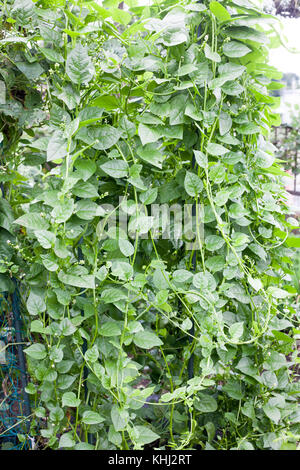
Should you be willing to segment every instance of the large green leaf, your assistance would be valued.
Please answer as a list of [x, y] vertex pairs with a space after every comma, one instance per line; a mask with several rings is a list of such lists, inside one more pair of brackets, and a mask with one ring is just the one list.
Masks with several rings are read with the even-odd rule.
[[134, 343], [139, 347], [145, 349], [151, 349], [151, 348], [159, 346], [163, 344], [162, 342], [155, 333], [148, 331], [144, 331], [137, 333], [134, 337]]
[[88, 55], [88, 49], [82, 45], [79, 41], [76, 45], [67, 56], [66, 65], [66, 72], [73, 83], [77, 84], [88, 83], [94, 77], [95, 71], [93, 63]]
[[49, 228], [49, 224], [40, 214], [36, 213], [27, 213], [15, 220], [14, 223], [17, 224], [21, 225], [29, 229], [34, 230], [46, 230]]

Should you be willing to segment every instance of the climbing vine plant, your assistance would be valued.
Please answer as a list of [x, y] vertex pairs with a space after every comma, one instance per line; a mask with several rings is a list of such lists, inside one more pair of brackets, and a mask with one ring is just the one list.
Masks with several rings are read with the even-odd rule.
[[[142, 449], [152, 447], [164, 449], [294, 449], [299, 435], [299, 415], [297, 405], [296, 361], [297, 313], [289, 301], [295, 290], [289, 283], [292, 252], [285, 243], [290, 231], [299, 225], [290, 217], [281, 180], [284, 173], [274, 157], [269, 138], [271, 125], [278, 123], [277, 99], [268, 95], [276, 86], [280, 73], [268, 64], [268, 48], [277, 44], [275, 19], [247, 0], [218, 1], [158, 1], [146, 7], [133, 0], [124, 1], [126, 9], [120, 9], [117, 0], [104, 0], [102, 6], [93, 1], [7, 0], [1, 6], [0, 75], [3, 94], [0, 109], [2, 198], [1, 202], [1, 289], [13, 290], [12, 275], [18, 280], [33, 343], [25, 348], [30, 380], [27, 390], [32, 400], [31, 432], [41, 447], [87, 449]], [[195, 243], [187, 248], [187, 234], [175, 237], [175, 217], [184, 207], [191, 208]], [[170, 218], [153, 216], [153, 204], [176, 207]]]

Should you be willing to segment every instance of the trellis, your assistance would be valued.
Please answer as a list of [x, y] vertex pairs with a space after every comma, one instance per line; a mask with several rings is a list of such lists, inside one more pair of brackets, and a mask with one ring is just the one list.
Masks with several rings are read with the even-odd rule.
[[296, 196], [300, 196], [300, 191], [297, 191], [297, 176], [299, 172], [300, 167], [299, 162], [299, 143], [296, 138], [292, 140], [289, 146], [289, 142], [291, 138], [291, 133], [293, 132], [294, 128], [291, 126], [285, 124], [277, 127], [274, 127], [273, 142], [276, 147], [277, 147], [279, 156], [284, 162], [286, 169], [292, 171], [293, 181], [293, 189], [287, 188], [287, 191], [291, 194]]
[[25, 331], [24, 324], [21, 314], [20, 296], [18, 287], [15, 283], [15, 289], [13, 293], [9, 294], [7, 292], [0, 294], [0, 355], [1, 377], [0, 406], [0, 441], [2, 449], [13, 450], [29, 449], [34, 447], [34, 440], [29, 436], [31, 409], [28, 392], [26, 392], [27, 380], [26, 364], [23, 349], [27, 334]]

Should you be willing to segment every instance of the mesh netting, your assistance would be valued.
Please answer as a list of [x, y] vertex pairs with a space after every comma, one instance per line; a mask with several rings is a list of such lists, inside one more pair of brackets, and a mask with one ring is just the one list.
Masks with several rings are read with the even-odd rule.
[[0, 396], [0, 448], [3, 450], [14, 450], [29, 449], [33, 447], [33, 439], [29, 436], [30, 420], [25, 418], [30, 415], [30, 407], [28, 395], [25, 391], [26, 381], [26, 376], [24, 356], [23, 352], [24, 340], [26, 336], [23, 326], [23, 322], [20, 313], [20, 307], [19, 294], [17, 290], [11, 295], [0, 293], [0, 381], [1, 385]]

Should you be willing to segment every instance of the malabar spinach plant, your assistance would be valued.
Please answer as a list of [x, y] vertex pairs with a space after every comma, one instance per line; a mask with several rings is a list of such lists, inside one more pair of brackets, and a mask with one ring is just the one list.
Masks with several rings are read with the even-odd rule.
[[[6, 0], [1, 7], [0, 74], [6, 98], [0, 103], [2, 200], [1, 205], [2, 277], [8, 291], [13, 274], [18, 279], [33, 341], [25, 350], [31, 379], [27, 389], [32, 399], [31, 433], [40, 447], [86, 449], [269, 449], [295, 448], [300, 429], [295, 377], [297, 325], [296, 312], [289, 301], [295, 290], [289, 285], [293, 252], [286, 244], [290, 231], [299, 225], [289, 214], [281, 179], [284, 174], [274, 156], [274, 149], [269, 139], [271, 125], [277, 122], [277, 98], [268, 95], [280, 73], [268, 64], [268, 50], [277, 44], [276, 20], [248, 0], [216, 1], [158, 1], [146, 7], [133, 0], [124, 1], [126, 9], [120, 9], [117, 0], [104, 0], [102, 6], [93, 1]], [[185, 236], [175, 237], [175, 215], [188, 206], [196, 221], [195, 248], [187, 249]], [[154, 204], [176, 207], [166, 227], [166, 217], [154, 218], [151, 212]], [[123, 218], [128, 218], [128, 229], [124, 230]], [[169, 227], [170, 237], [162, 236]]]

